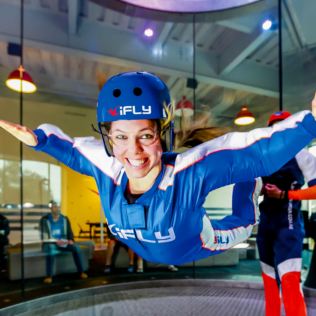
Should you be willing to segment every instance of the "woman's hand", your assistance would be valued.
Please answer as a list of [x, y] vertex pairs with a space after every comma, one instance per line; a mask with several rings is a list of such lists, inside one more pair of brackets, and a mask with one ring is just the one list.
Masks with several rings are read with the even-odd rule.
[[9, 133], [18, 139], [25, 144], [29, 146], [36, 146], [38, 143], [37, 137], [32, 130], [25, 126], [21, 126], [21, 125], [2, 120], [0, 120], [0, 127], [1, 127]]

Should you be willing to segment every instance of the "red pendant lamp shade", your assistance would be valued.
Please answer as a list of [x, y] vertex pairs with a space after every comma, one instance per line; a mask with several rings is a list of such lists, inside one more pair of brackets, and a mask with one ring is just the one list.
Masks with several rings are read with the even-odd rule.
[[175, 113], [175, 115], [180, 116], [188, 117], [193, 115], [194, 111], [194, 108], [192, 102], [185, 98], [187, 97], [183, 96], [181, 100], [176, 104]]
[[249, 111], [247, 106], [243, 105], [245, 106], [242, 106], [240, 111], [238, 113], [234, 121], [235, 124], [238, 125], [247, 125], [251, 124], [255, 122], [255, 118], [253, 114]]
[[28, 93], [32, 93], [36, 91], [36, 86], [33, 81], [33, 80], [30, 75], [26, 72], [22, 65], [19, 68], [11, 72], [6, 81], [6, 85], [11, 89], [18, 92]]

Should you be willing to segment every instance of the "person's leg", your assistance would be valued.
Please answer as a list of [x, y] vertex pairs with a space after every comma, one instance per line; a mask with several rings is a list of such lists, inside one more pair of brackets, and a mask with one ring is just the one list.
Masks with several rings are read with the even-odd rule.
[[[282, 288], [282, 294], [284, 306], [285, 311], [287, 316], [306, 316], [307, 314], [306, 306], [303, 293], [301, 287], [300, 281], [301, 275], [300, 271], [293, 271], [286, 273], [282, 276], [281, 280]], [[301, 259], [298, 259], [297, 266], [301, 267]], [[287, 264], [285, 261], [283, 264]]]
[[53, 271], [55, 256], [58, 252], [58, 247], [54, 244], [44, 244], [43, 249], [46, 254], [46, 276], [43, 282], [48, 284], [52, 283]]
[[83, 268], [82, 257], [81, 251], [79, 246], [75, 244], [71, 245], [67, 245], [69, 246], [67, 247], [72, 253], [77, 269], [78, 272], [81, 273], [83, 272]]
[[129, 248], [127, 249], [129, 260], [129, 265], [127, 270], [129, 273], [133, 273], [134, 271], [134, 252]]
[[277, 280], [277, 276], [274, 268], [270, 265], [268, 265], [261, 261], [262, 276], [264, 288], [265, 302], [265, 315], [268, 316], [277, 316], [281, 315], [281, 298], [279, 285]]
[[302, 251], [302, 245], [304, 236], [300, 224], [294, 225], [294, 229], [285, 228], [280, 231], [280, 236], [278, 242], [277, 262], [278, 271], [280, 276], [283, 302], [285, 311], [287, 316], [307, 316], [306, 306], [301, 286], [301, 269], [302, 261], [301, 257]]
[[276, 236], [273, 230], [273, 227], [269, 227], [269, 221], [265, 218], [264, 214], [261, 214], [260, 223], [258, 229], [257, 239], [257, 243], [262, 273], [262, 278], [264, 287], [265, 305], [265, 316], [277, 316], [281, 315], [281, 299], [280, 290], [277, 273], [275, 267], [274, 243]]
[[81, 279], [86, 279], [88, 276], [83, 270], [82, 258], [81, 251], [79, 246], [75, 244], [71, 244], [73, 245], [67, 245], [67, 247], [60, 247], [60, 250], [64, 252], [71, 252], [75, 263], [76, 267]]
[[110, 273], [111, 271], [112, 260], [115, 244], [116, 246], [116, 240], [114, 239], [110, 239], [108, 243], [108, 244], [106, 252], [105, 265], [104, 273]]
[[130, 267], [132, 265], [134, 265], [134, 253], [129, 247], [128, 250], [129, 263]]
[[143, 258], [137, 255], [137, 268], [136, 272], [138, 273], [142, 273], [144, 271], [143, 264]]

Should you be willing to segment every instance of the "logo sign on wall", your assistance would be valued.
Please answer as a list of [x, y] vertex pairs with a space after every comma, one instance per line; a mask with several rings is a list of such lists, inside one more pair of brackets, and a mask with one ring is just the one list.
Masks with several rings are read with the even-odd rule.
[[211, 0], [213, 1], [207, 0], [171, 0], [163, 1], [155, 0], [151, 1], [145, 0], [121, 0], [124, 2], [130, 4], [148, 9], [163, 11], [171, 12], [186, 13], [191, 13], [206, 12], [223, 10], [237, 7], [253, 3], [260, 1], [261, 0]]

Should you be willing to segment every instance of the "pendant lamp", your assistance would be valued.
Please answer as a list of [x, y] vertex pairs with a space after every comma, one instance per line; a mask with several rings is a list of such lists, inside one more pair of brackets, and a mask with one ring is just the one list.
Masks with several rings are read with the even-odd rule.
[[20, 0], [20, 43], [19, 52], [15, 55], [20, 56], [20, 66], [16, 69], [10, 73], [8, 78], [6, 81], [6, 85], [11, 89], [18, 92], [23, 93], [32, 93], [36, 91], [36, 86], [33, 81], [31, 77], [25, 70], [23, 66], [24, 35], [24, 0]]
[[188, 117], [192, 116], [194, 113], [194, 107], [191, 101], [185, 98], [187, 97], [183, 96], [181, 100], [176, 104], [175, 111], [175, 115], [181, 117], [181, 116]]
[[19, 67], [10, 73], [7, 80], [6, 81], [6, 85], [11, 89], [18, 92], [28, 93], [32, 93], [36, 91], [37, 89], [36, 85], [34, 83], [32, 78], [29, 74], [28, 71], [27, 73], [21, 64]]
[[255, 122], [255, 118], [253, 114], [249, 111], [247, 106], [245, 105], [241, 107], [241, 109], [236, 116], [235, 120], [234, 121], [235, 124], [238, 125], [242, 126], [251, 124]]

